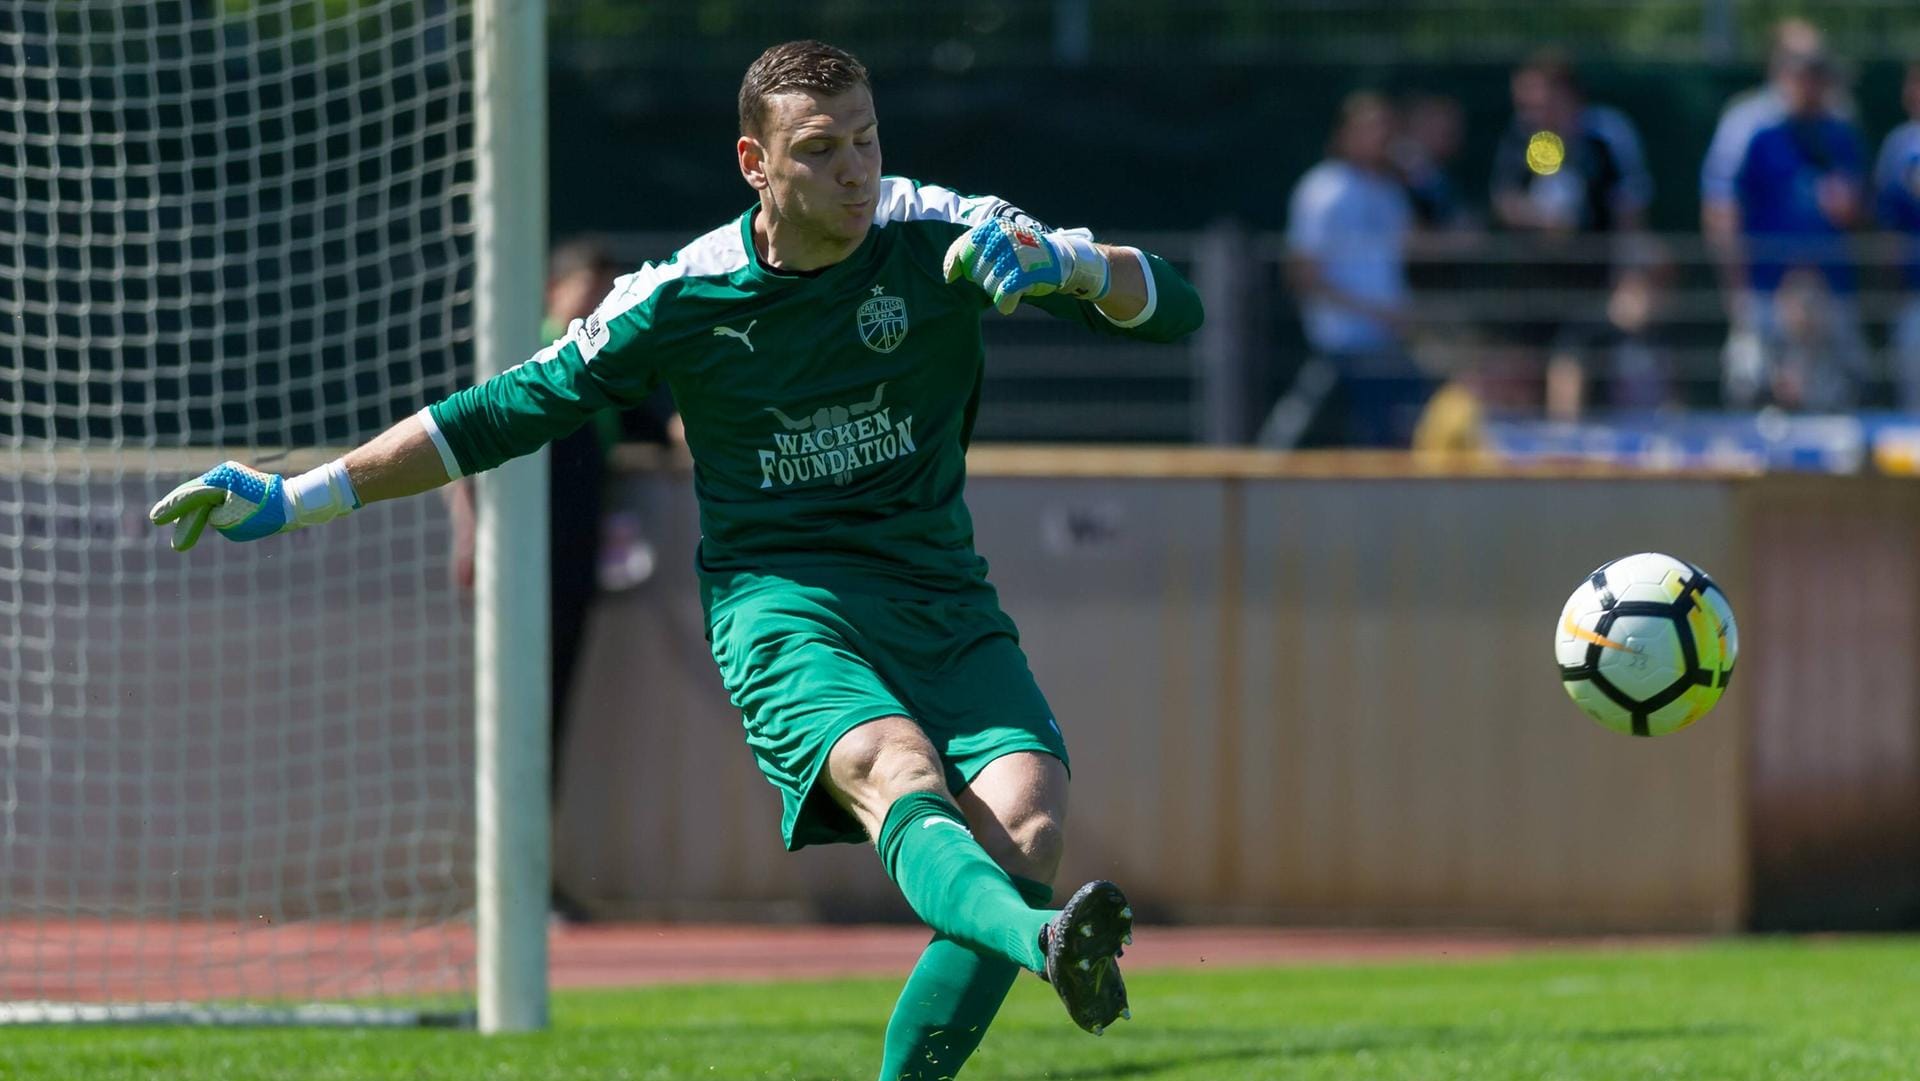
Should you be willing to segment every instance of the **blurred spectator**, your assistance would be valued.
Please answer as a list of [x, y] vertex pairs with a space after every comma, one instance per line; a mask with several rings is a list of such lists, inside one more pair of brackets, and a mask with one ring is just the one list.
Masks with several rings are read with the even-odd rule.
[[1459, 101], [1449, 96], [1426, 94], [1415, 96], [1404, 105], [1401, 131], [1393, 143], [1392, 159], [1405, 185], [1417, 223], [1428, 230], [1464, 229], [1472, 224], [1460, 205], [1447, 167], [1459, 154], [1464, 134], [1464, 114]]
[[[572, 686], [590, 609], [604, 572], [601, 556], [603, 496], [607, 473], [607, 452], [622, 435], [623, 414], [599, 413], [591, 423], [549, 445], [550, 703], [550, 797], [558, 805]], [[542, 336], [548, 342], [564, 337], [571, 322], [591, 314], [613, 287], [618, 269], [610, 247], [600, 238], [582, 237], [558, 245], [550, 252]], [[454, 576], [460, 588], [469, 589], [474, 585], [476, 508], [470, 479], [461, 479], [447, 488], [454, 527]], [[670, 399], [657, 398], [627, 413], [624, 422], [644, 439], [668, 443], [672, 426]], [[554, 885], [550, 905], [555, 916], [572, 921], [587, 919], [587, 909]], [[622, 544], [645, 545], [644, 537], [627, 536]], [[636, 553], [625, 552], [621, 561], [631, 566]]]
[[[1731, 185], [1733, 171], [1738, 165], [1736, 150], [1783, 100], [1779, 72], [1771, 61], [1790, 55], [1825, 55], [1823, 32], [1804, 18], [1790, 17], [1778, 21], [1771, 30], [1769, 78], [1765, 83], [1733, 96], [1723, 108], [1709, 155], [1709, 164], [1719, 157], [1719, 170], [1714, 179], [1724, 185]], [[1827, 94], [1827, 104], [1834, 114], [1848, 120], [1854, 120], [1856, 115], [1854, 100], [1842, 81], [1835, 80], [1830, 83]]]
[[1589, 104], [1571, 62], [1558, 53], [1541, 51], [1516, 70], [1510, 82], [1515, 118], [1497, 148], [1491, 189], [1496, 220], [1506, 228], [1554, 236], [1582, 233], [1604, 234], [1641, 228], [1653, 188], [1637, 133], [1631, 121], [1616, 109]]
[[1775, 335], [1765, 370], [1767, 382], [1764, 392], [1767, 401], [1791, 408], [1814, 402], [1811, 408], [1841, 408], [1837, 403], [1849, 401], [1855, 388], [1847, 384], [1847, 374], [1830, 361], [1837, 352], [1858, 344], [1856, 325], [1851, 343], [1841, 320], [1840, 307], [1822, 274], [1810, 267], [1794, 267], [1785, 273], [1771, 299]]
[[1421, 416], [1412, 437], [1412, 449], [1416, 456], [1440, 459], [1455, 459], [1486, 455], [1490, 449], [1485, 428], [1485, 407], [1474, 385], [1483, 373], [1472, 369], [1440, 388], [1433, 394]]
[[1606, 319], [1615, 336], [1608, 353], [1607, 396], [1606, 405], [1615, 410], [1648, 411], [1680, 404], [1658, 334], [1666, 284], [1672, 279], [1669, 264], [1644, 259], [1622, 266], [1608, 299]]
[[1546, 412], [1559, 419], [1575, 419], [1586, 405], [1588, 374], [1613, 374], [1623, 356], [1634, 362], [1631, 396], [1643, 396], [1646, 381], [1660, 378], [1657, 358], [1646, 338], [1651, 322], [1651, 276], [1658, 268], [1642, 233], [1653, 186], [1633, 123], [1618, 110], [1589, 103], [1571, 63], [1559, 53], [1541, 51], [1516, 70], [1510, 83], [1515, 117], [1496, 149], [1491, 188], [1495, 221], [1518, 239], [1516, 293], [1530, 301], [1513, 324], [1513, 341], [1545, 362]]
[[[1864, 150], [1859, 134], [1838, 110], [1834, 67], [1810, 25], [1792, 19], [1777, 28], [1767, 90], [1733, 104], [1723, 116], [1702, 170], [1703, 232], [1719, 267], [1731, 326], [1724, 358], [1724, 389], [1727, 403], [1739, 409], [1772, 404], [1794, 409], [1835, 410], [1856, 406], [1866, 374], [1867, 354], [1860, 330], [1854, 269], [1845, 234], [1859, 222], [1863, 206]], [[1783, 282], [1796, 267], [1818, 272], [1821, 289], [1796, 279], [1795, 306], [1818, 308], [1820, 332], [1828, 350], [1823, 356], [1794, 355], [1792, 364], [1812, 364], [1816, 370], [1787, 374], [1774, 371], [1790, 361], [1785, 352], [1801, 348], [1786, 339], [1775, 300]]]
[[1874, 175], [1877, 213], [1881, 224], [1904, 235], [1903, 284], [1907, 295], [1896, 317], [1891, 337], [1892, 370], [1898, 384], [1899, 407], [1908, 412], [1920, 412], [1920, 62], [1907, 67], [1903, 89], [1903, 104], [1910, 121], [1891, 132], [1883, 143]]
[[1290, 199], [1287, 242], [1289, 282], [1301, 302], [1307, 339], [1313, 353], [1260, 432], [1261, 443], [1283, 446], [1407, 446], [1430, 383], [1412, 362], [1403, 344], [1409, 305], [1403, 254], [1414, 213], [1390, 158], [1396, 124], [1392, 107], [1380, 94], [1352, 94], [1343, 102], [1328, 156], [1299, 180]]

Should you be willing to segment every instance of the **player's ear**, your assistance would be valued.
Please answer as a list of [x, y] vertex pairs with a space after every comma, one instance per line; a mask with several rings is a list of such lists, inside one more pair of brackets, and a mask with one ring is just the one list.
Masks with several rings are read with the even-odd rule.
[[765, 170], [766, 151], [764, 146], [757, 137], [742, 134], [737, 141], [736, 150], [739, 167], [743, 177], [749, 185], [757, 190], [765, 190], [769, 184]]

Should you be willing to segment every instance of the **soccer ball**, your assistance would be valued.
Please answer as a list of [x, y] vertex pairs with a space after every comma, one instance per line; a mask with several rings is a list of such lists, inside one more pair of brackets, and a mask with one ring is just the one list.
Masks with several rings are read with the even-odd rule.
[[1738, 637], [1731, 605], [1719, 587], [1698, 567], [1665, 554], [1643, 553], [1612, 561], [1592, 572], [1567, 601], [1555, 631], [1555, 651], [1564, 688], [1577, 705], [1605, 727], [1637, 736], [1664, 735], [1687, 727], [1713, 707], [1731, 679], [1738, 653]]

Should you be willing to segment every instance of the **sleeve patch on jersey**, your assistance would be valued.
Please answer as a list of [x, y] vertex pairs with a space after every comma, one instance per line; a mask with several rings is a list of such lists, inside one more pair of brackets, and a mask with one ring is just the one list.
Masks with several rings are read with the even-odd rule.
[[596, 311], [574, 325], [574, 337], [579, 349], [583, 362], [592, 360], [610, 341], [610, 331], [600, 313]]

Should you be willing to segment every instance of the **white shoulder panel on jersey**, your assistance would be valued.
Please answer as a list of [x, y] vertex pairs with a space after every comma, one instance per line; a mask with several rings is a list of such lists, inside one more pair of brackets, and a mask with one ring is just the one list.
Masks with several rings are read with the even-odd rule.
[[638, 270], [616, 279], [611, 290], [590, 315], [572, 322], [563, 341], [572, 340], [578, 346], [583, 362], [590, 362], [610, 340], [608, 325], [616, 318], [651, 298], [666, 282], [685, 277], [726, 276], [746, 266], [747, 258], [737, 219], [706, 233], [683, 247], [670, 262], [645, 264]]
[[874, 213], [874, 223], [881, 226], [893, 221], [940, 220], [971, 226], [978, 225], [1008, 205], [1005, 200], [992, 196], [963, 196], [947, 188], [930, 184], [916, 185], [914, 181], [903, 177], [889, 176], [882, 178]]

